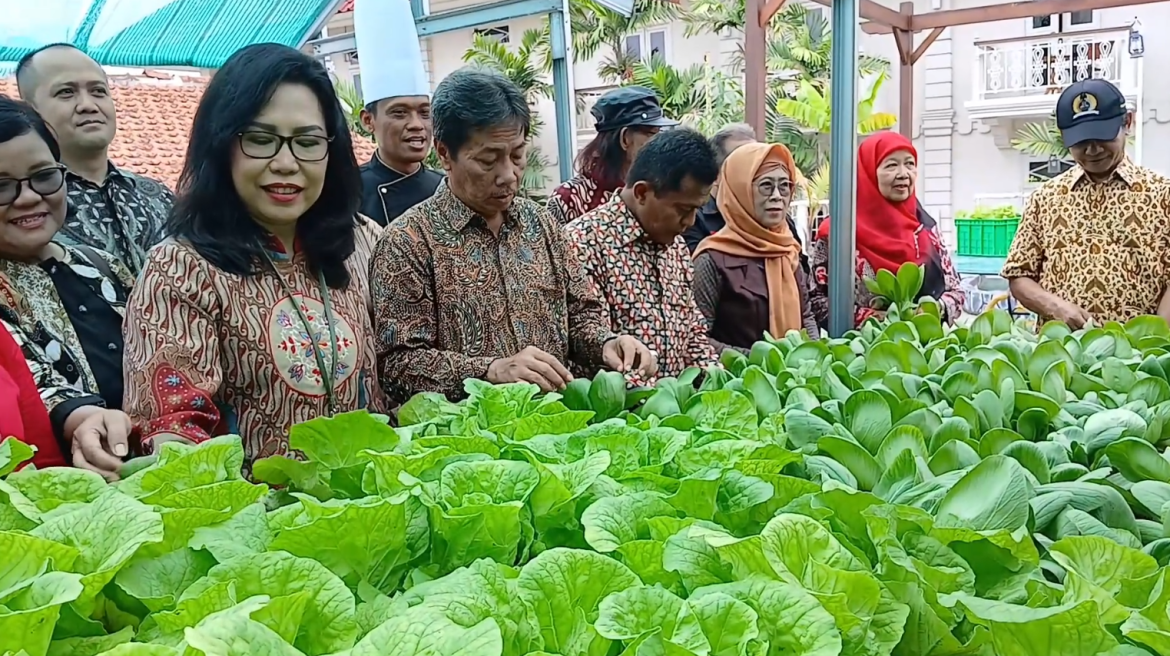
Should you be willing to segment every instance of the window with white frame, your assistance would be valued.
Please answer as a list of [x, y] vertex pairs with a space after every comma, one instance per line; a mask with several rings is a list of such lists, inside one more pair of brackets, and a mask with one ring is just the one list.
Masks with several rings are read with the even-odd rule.
[[628, 56], [634, 59], [648, 60], [655, 56], [659, 56], [665, 60], [669, 59], [666, 27], [652, 28], [643, 32], [627, 35], [624, 42], [625, 51]]
[[359, 98], [363, 97], [362, 93], [361, 78], [361, 74], [354, 74], [353, 77], [353, 85]]
[[495, 39], [502, 44], [509, 44], [510, 40], [510, 25], [500, 25], [496, 26], [475, 29], [474, 32], [476, 36]]
[[1067, 159], [1045, 158], [1046, 159], [1033, 158], [1028, 161], [1028, 168], [1027, 185], [1036, 185], [1041, 184], [1055, 178], [1071, 169], [1074, 165], [1072, 161]]
[[1033, 31], [1045, 31], [1062, 32], [1069, 29], [1082, 29], [1096, 26], [1097, 17], [1093, 9], [1088, 9], [1060, 14], [1049, 14], [1037, 16], [1030, 18], [1030, 26]]

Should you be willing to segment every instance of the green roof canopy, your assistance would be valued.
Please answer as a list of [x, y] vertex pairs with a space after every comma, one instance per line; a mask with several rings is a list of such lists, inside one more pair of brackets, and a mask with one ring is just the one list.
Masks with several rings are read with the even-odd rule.
[[182, 66], [217, 69], [239, 48], [255, 43], [272, 42], [298, 47], [335, 11], [341, 0], [135, 0], [131, 2], [115, 0], [22, 0], [4, 12], [0, 25], [0, 61], [14, 62], [30, 51], [47, 44], [57, 42], [73, 43], [103, 65], [129, 67], [165, 67]]

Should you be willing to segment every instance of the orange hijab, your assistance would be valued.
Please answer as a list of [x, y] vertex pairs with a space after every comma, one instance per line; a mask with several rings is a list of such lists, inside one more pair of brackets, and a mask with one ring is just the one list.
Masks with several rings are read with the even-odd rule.
[[795, 183], [797, 173], [792, 155], [785, 146], [778, 144], [752, 143], [738, 147], [728, 156], [721, 169], [716, 200], [718, 208], [726, 223], [725, 227], [702, 241], [695, 252], [695, 256], [707, 250], [713, 250], [735, 256], [765, 260], [765, 271], [769, 295], [770, 320], [769, 331], [774, 337], [781, 337], [791, 330], [799, 330], [803, 327], [800, 294], [795, 274], [801, 249], [785, 221], [770, 229], [764, 227], [754, 217], [754, 190], [756, 176], [784, 166]]

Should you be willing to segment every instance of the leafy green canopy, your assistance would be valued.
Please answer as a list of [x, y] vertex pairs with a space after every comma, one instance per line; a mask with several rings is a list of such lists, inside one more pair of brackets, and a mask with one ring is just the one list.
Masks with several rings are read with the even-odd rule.
[[294, 426], [289, 445], [305, 458], [272, 457], [254, 463], [255, 483], [243, 479], [240, 438], [223, 436], [196, 447], [166, 443], [156, 458], [130, 464], [115, 486], [81, 469], [15, 470], [33, 451], [11, 438], [0, 445], [0, 655], [106, 656], [543, 656], [1143, 656], [1170, 653], [1170, 439], [1170, 328], [1152, 316], [1076, 331], [1054, 322], [1034, 336], [995, 311], [962, 328], [944, 328], [932, 304], [912, 305], [918, 277], [910, 269], [874, 283], [892, 303], [885, 322], [872, 322], [840, 339], [810, 341], [795, 333], [759, 342], [748, 355], [725, 355], [723, 367], [662, 380], [655, 388], [629, 391], [612, 375], [576, 382], [563, 394], [539, 395], [535, 387], [468, 381], [466, 402], [421, 394], [401, 408], [397, 429], [380, 416], [356, 412]]

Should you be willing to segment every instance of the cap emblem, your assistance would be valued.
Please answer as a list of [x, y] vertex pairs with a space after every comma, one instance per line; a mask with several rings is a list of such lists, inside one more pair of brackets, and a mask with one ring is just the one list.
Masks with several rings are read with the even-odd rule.
[[1073, 115], [1074, 120], [1087, 116], [1098, 115], [1098, 100], [1092, 93], [1083, 92], [1074, 98], [1072, 103]]

